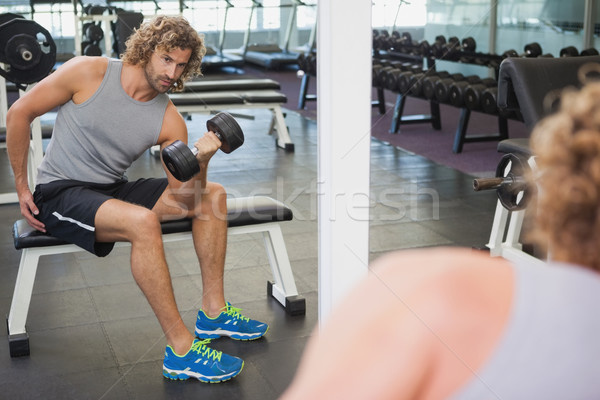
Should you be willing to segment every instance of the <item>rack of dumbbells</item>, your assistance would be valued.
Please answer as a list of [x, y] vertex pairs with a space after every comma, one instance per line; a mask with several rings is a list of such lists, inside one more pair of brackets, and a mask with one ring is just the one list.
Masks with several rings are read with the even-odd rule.
[[100, 56], [104, 53], [100, 47], [100, 43], [104, 37], [104, 31], [102, 28], [102, 20], [93, 17], [95, 16], [101, 16], [107, 11], [107, 7], [99, 5], [87, 4], [82, 9], [83, 13], [87, 18], [81, 21], [82, 26], [81, 33], [82, 41], [81, 39], [80, 51], [82, 55], [91, 56]]
[[[461, 63], [479, 65], [492, 69], [494, 78], [481, 79], [476, 76], [466, 77], [461, 80], [456, 80], [448, 86], [448, 98], [444, 99], [436, 95], [440, 102], [445, 102], [461, 109], [459, 124], [455, 136], [453, 151], [459, 154], [462, 150], [464, 143], [482, 141], [496, 141], [508, 139], [508, 119], [522, 120], [521, 114], [517, 111], [500, 110], [497, 105], [497, 82], [500, 64], [505, 59], [509, 57], [524, 57], [528, 58], [547, 57], [554, 57], [548, 53], [544, 54], [541, 45], [536, 42], [525, 44], [522, 54], [512, 49], [504, 52], [500, 55], [476, 52], [476, 44], [474, 38], [465, 38], [459, 45], [458, 40], [454, 39], [455, 45], [448, 47], [432, 47], [432, 56], [437, 59]], [[481, 112], [492, 115], [497, 115], [499, 132], [497, 135], [467, 136], [467, 128], [471, 111]], [[580, 54], [575, 47], [569, 46], [560, 50], [559, 57], [566, 57], [598, 54], [597, 50], [593, 48], [583, 50]]]
[[[372, 83], [377, 92], [378, 99], [373, 104], [378, 107], [381, 114], [385, 114], [385, 98], [384, 93], [386, 89], [396, 93], [396, 98], [393, 117], [390, 132], [397, 134], [400, 124], [431, 123], [433, 128], [437, 130], [441, 129], [441, 124], [439, 104], [434, 98], [427, 98], [430, 104], [430, 115], [403, 115], [407, 96], [425, 98], [425, 89], [422, 84], [424, 77], [436, 74], [434, 60], [431, 56], [430, 45], [424, 41], [419, 43], [412, 40], [410, 33], [394, 31], [391, 35], [385, 30], [373, 30], [373, 60]], [[440, 35], [437, 40], [445, 40]]]
[[[397, 38], [391, 41], [390, 48], [385, 51], [397, 58], [402, 54], [418, 57], [425, 62], [425, 68], [417, 65], [393, 64], [386, 71], [385, 67], [374, 66], [374, 75], [383, 74], [374, 82], [398, 93], [398, 97], [390, 132], [397, 133], [400, 123], [429, 121], [423, 116], [402, 116], [406, 95], [428, 100], [431, 106], [431, 118], [434, 129], [441, 129], [441, 122], [438, 105], [445, 104], [461, 108], [461, 113], [454, 141], [453, 152], [460, 153], [464, 143], [478, 141], [501, 140], [508, 137], [507, 115], [499, 113], [496, 104], [497, 83], [496, 82], [499, 66], [504, 56], [476, 52], [476, 42], [471, 36], [460, 41], [457, 37], [446, 38], [440, 34], [431, 45], [426, 39], [418, 43], [411, 40], [409, 36], [403, 40]], [[466, 136], [471, 111], [478, 111], [499, 116], [499, 133], [494, 135]], [[475, 75], [466, 76], [460, 73], [451, 73], [439, 70], [437, 60], [480, 65], [493, 68], [495, 78], [481, 78]], [[382, 50], [381, 43], [385, 46], [386, 41], [374, 41], [374, 49]]]
[[[447, 46], [432, 46], [432, 56], [436, 59], [465, 64], [478, 65], [492, 69], [493, 78], [482, 78], [476, 75], [466, 76], [459, 74], [451, 80], [436, 84], [436, 98], [441, 102], [456, 107], [460, 109], [460, 116], [453, 146], [453, 152], [460, 153], [465, 143], [487, 141], [500, 141], [508, 138], [508, 118], [520, 119], [519, 115], [514, 113], [510, 114], [499, 111], [496, 101], [497, 95], [497, 82], [499, 67], [503, 59], [513, 55], [506, 52], [501, 55], [477, 52], [475, 39], [468, 37], [459, 42], [458, 38], [452, 37]], [[498, 116], [498, 134], [473, 135], [467, 136], [468, 125], [472, 111]], [[535, 48], [541, 55], [541, 47], [536, 44]]]
[[[550, 54], [544, 54], [539, 43], [525, 44], [523, 54], [510, 49], [500, 55], [476, 52], [476, 41], [471, 36], [461, 40], [456, 37], [451, 37], [447, 40], [442, 36], [438, 36], [432, 44], [424, 40], [418, 43], [412, 40], [407, 33], [400, 34], [374, 31], [373, 46], [375, 56], [373, 68], [373, 85], [380, 91], [388, 89], [398, 93], [390, 133], [397, 133], [400, 124], [411, 122], [432, 122], [434, 129], [440, 129], [439, 104], [447, 104], [460, 109], [460, 116], [452, 150], [456, 153], [461, 153], [464, 143], [486, 141], [498, 141], [508, 138], [508, 119], [522, 120], [518, 111], [500, 111], [497, 105], [497, 81], [500, 63], [507, 57], [554, 57]], [[498, 134], [466, 135], [470, 116], [472, 111], [498, 116]], [[438, 60], [488, 67], [492, 72], [493, 78], [482, 78], [476, 75], [465, 76], [459, 73], [452, 74], [438, 70]], [[430, 118], [426, 116], [402, 116], [406, 96], [422, 98], [430, 101], [432, 114]], [[575, 47], [570, 46], [560, 50], [559, 57], [582, 56], [599, 54], [595, 48], [583, 50], [580, 54]], [[418, 60], [424, 61], [425, 66], [419, 65]]]
[[[76, 9], [75, 24], [76, 28], [75, 41], [75, 47], [79, 54], [89, 56], [99, 56], [103, 54], [109, 56], [116, 54], [117, 56], [124, 52], [126, 40], [133, 30], [135, 28], [139, 27], [144, 17], [142, 13], [127, 11], [121, 8], [106, 4], [87, 4], [80, 8], [79, 13]], [[104, 38], [104, 50], [101, 46], [101, 43]]]

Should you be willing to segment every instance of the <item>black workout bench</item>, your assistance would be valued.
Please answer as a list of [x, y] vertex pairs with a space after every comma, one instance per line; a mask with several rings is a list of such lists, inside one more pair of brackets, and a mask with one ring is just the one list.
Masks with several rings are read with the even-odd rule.
[[[262, 233], [265, 247], [273, 275], [273, 281], [267, 282], [267, 292], [284, 306], [289, 315], [304, 315], [306, 310], [305, 299], [298, 295], [282, 232], [279, 223], [293, 219], [293, 211], [284, 204], [272, 198], [264, 196], [255, 196], [251, 197], [228, 199], [227, 206], [228, 234]], [[25, 326], [40, 256], [85, 251], [81, 248], [32, 229], [25, 220], [18, 220], [13, 227], [14, 246], [18, 250], [22, 250], [21, 258], [10, 310], [7, 320], [8, 338], [11, 357], [30, 355], [29, 338]], [[191, 231], [192, 223], [191, 219], [162, 222], [163, 242], [192, 241]], [[119, 242], [115, 246], [128, 246], [129, 243]]]
[[263, 109], [269, 109], [273, 115], [268, 133], [270, 136], [276, 130], [277, 134], [276, 145], [290, 152], [294, 152], [294, 144], [291, 140], [281, 107], [281, 105], [287, 103], [286, 95], [278, 91], [280, 87], [279, 83], [271, 79], [230, 79], [228, 80], [196, 80], [185, 83], [183, 92], [170, 94], [170, 98], [181, 113], [215, 113], [223, 109], [250, 109], [254, 108]]

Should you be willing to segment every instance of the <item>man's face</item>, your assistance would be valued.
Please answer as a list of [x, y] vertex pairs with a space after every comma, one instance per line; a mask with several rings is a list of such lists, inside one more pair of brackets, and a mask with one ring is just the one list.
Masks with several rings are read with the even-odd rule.
[[164, 93], [168, 91], [182, 74], [192, 53], [192, 49], [181, 49], [177, 48], [169, 52], [165, 52], [156, 48], [145, 68], [145, 75], [151, 87], [160, 93]]

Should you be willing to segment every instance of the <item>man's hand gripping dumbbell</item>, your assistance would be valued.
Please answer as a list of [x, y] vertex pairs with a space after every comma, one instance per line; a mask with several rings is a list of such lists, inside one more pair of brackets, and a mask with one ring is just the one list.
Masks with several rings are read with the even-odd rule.
[[[178, 140], [162, 149], [162, 155], [163, 161], [173, 176], [177, 179], [183, 182], [190, 180], [195, 175], [200, 172], [200, 160], [197, 159], [198, 151], [195, 147], [191, 149], [183, 142]], [[214, 133], [221, 142], [221, 151], [228, 154], [240, 147], [244, 141], [244, 135], [239, 125], [231, 115], [222, 111], [207, 121], [207, 128], [210, 132]]]

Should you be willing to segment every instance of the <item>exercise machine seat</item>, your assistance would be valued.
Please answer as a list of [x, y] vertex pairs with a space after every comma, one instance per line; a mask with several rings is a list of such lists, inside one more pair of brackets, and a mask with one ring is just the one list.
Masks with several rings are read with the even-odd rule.
[[500, 65], [497, 102], [500, 109], [505, 109], [509, 111], [519, 111], [527, 128], [531, 130], [539, 120], [553, 111], [549, 106], [557, 104], [551, 100], [558, 99], [559, 91], [570, 86], [578, 88], [583, 85], [579, 73], [583, 65], [590, 64], [600, 64], [600, 56], [586, 56], [582, 57], [544, 58], [506, 58]]

